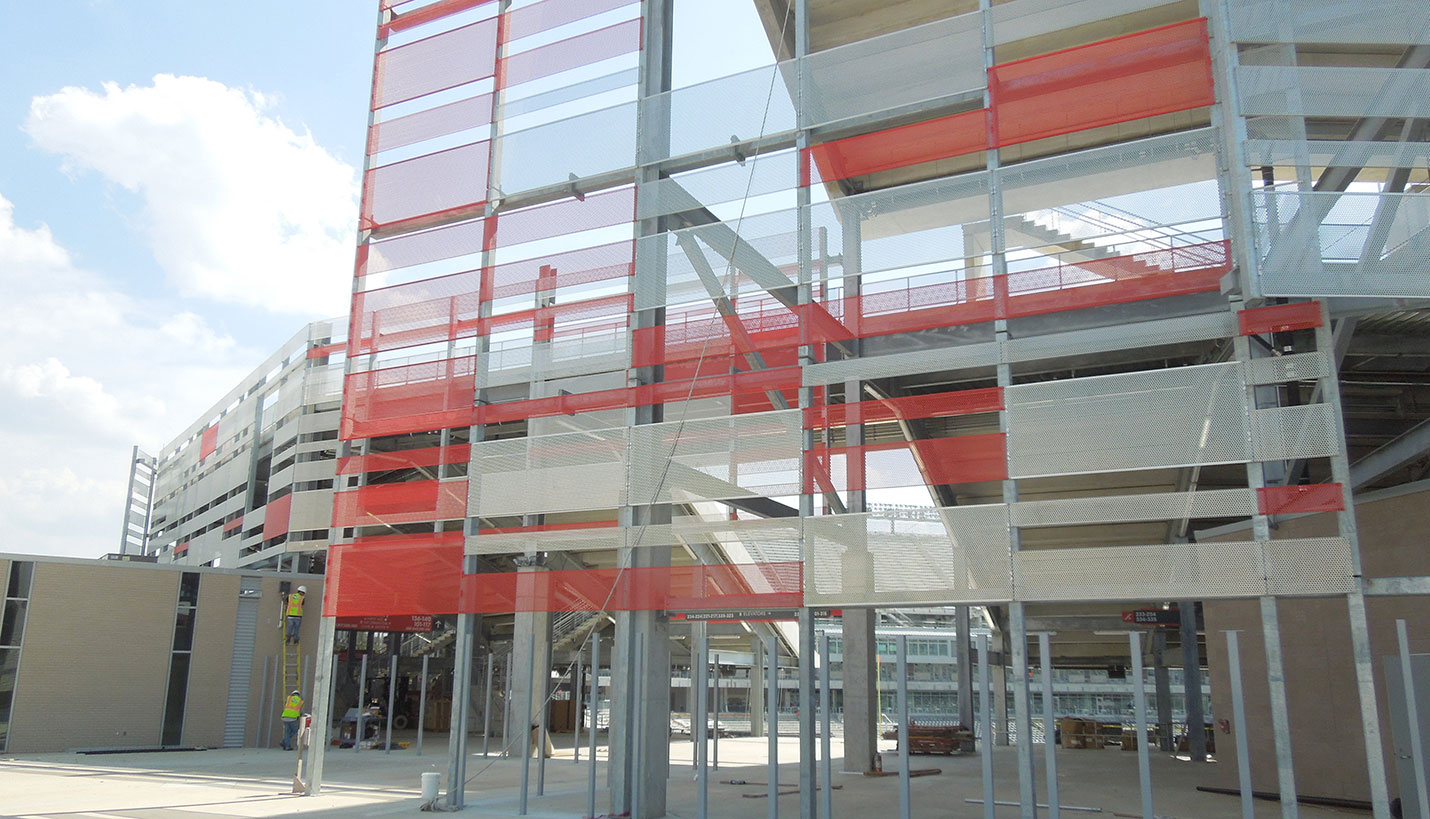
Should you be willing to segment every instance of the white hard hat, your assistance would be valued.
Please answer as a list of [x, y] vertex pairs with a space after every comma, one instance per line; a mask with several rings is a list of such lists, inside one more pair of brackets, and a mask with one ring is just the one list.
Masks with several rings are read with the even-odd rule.
[[306, 590], [306, 586], [300, 585], [297, 589], [298, 592], [306, 593], [307, 589]]
[[300, 690], [294, 689], [291, 693], [292, 696], [300, 696]]

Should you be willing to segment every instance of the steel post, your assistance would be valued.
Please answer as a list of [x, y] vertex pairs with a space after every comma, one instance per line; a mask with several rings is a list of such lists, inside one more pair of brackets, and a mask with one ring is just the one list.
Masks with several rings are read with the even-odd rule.
[[708, 812], [708, 768], [706, 756], [708, 750], [707, 683], [706, 677], [707, 673], [706, 659], [708, 655], [707, 628], [703, 620], [691, 624], [693, 643], [691, 655], [691, 733], [693, 745], [692, 757], [696, 775], [697, 795], [697, 818], [706, 819]]
[[388, 637], [390, 659], [388, 680], [387, 705], [385, 716], [386, 725], [384, 742], [386, 755], [391, 753], [391, 735], [394, 712], [398, 658], [395, 649], [393, 637], [390, 633]]
[[831, 741], [832, 729], [829, 637], [827, 632], [821, 632], [819, 646], [820, 669], [821, 763], [821, 772], [824, 785], [821, 794], [821, 812], [823, 819], [833, 819], [832, 800], [832, 764]]
[[421, 756], [423, 751], [423, 742], [425, 726], [425, 712], [427, 693], [427, 686], [430, 655], [423, 655], [422, 660], [422, 667], [419, 688], [419, 711], [417, 722], [416, 756]]
[[575, 663], [570, 667], [573, 708], [573, 764], [580, 764], [580, 750], [582, 691], [581, 680], [583, 648], [578, 648]]
[[[365, 711], [364, 704], [366, 692], [366, 673], [368, 661], [368, 656], [365, 652], [361, 658], [359, 677], [359, 688], [355, 723], [354, 746], [354, 753], [360, 752], [360, 747], [363, 735]], [[369, 649], [371, 644], [369, 641]]]
[[777, 819], [778, 815], [778, 644], [776, 636], [766, 636], [766, 709], [768, 742], [767, 746], [768, 786], [768, 814], [771, 819]]
[[993, 757], [994, 739], [992, 721], [993, 706], [989, 672], [989, 635], [980, 633], [977, 637], [977, 646], [982, 740], [979, 746], [982, 768], [984, 819], [995, 819], [995, 803], [993, 768]]
[[1133, 677], [1133, 689], [1136, 725], [1139, 781], [1143, 819], [1155, 819], [1150, 774], [1150, 758], [1148, 746], [1147, 709], [1141, 640], [1141, 632], [1131, 631], [1128, 635]]
[[1044, 632], [1038, 634], [1042, 679], [1043, 717], [1043, 726], [1045, 750], [1045, 774], [1048, 797], [1048, 814], [1051, 819], [1059, 819], [1060, 814], [1056, 754], [1056, 718], [1053, 685], [1053, 667], [1050, 643], [1051, 633]]
[[1238, 777], [1242, 815], [1243, 819], [1254, 819], [1255, 815], [1247, 732], [1248, 726], [1245, 714], [1245, 707], [1239, 648], [1238, 631], [1225, 631], [1228, 656], [1228, 671], [1231, 691], [1233, 712], [1233, 725], [1238, 767]]
[[911, 799], [911, 784], [909, 732], [907, 653], [907, 635], [900, 634], [897, 641], [897, 677], [896, 704], [898, 723], [897, 732], [899, 747], [899, 812], [901, 819], [911, 819], [912, 812]]
[[1021, 602], [1015, 601], [1009, 605], [1009, 639], [1011, 643], [1014, 680], [1013, 688], [1016, 716], [1018, 773], [1021, 815], [1026, 819], [1035, 819], [1037, 815], [1036, 788], [1036, 764], [1033, 752], [1031, 710], [1027, 653], [1027, 637], [1024, 607]]
[[490, 650], [490, 646], [488, 644], [484, 694], [482, 753], [484, 758], [488, 756], [489, 750], [491, 711], [495, 656]]
[[712, 658], [714, 697], [714, 728], [711, 740], [711, 768], [718, 770], [719, 766], [719, 746], [721, 699], [720, 676], [720, 665], [719, 654], [714, 654]]
[[799, 646], [798, 669], [799, 706], [798, 719], [800, 756], [799, 774], [800, 794], [800, 819], [816, 819], [818, 777], [817, 773], [816, 740], [815, 677], [816, 673], [815, 640], [812, 610], [803, 606], [799, 611], [798, 619]]
[[591, 665], [589, 677], [590, 693], [588, 706], [591, 717], [588, 736], [590, 765], [588, 770], [587, 817], [595, 817], [596, 765], [597, 760], [596, 753], [599, 707], [599, 682], [600, 638], [599, 631], [592, 630], [592, 644]]
[[1295, 819], [1299, 816], [1290, 730], [1289, 707], [1287, 699], [1277, 605], [1275, 597], [1260, 597], [1260, 603], [1272, 721], [1274, 735], [1281, 806], [1282, 819]]
[[316, 663], [313, 690], [313, 713], [312, 737], [309, 748], [308, 778], [305, 791], [307, 795], [314, 795], [320, 792], [324, 766], [331, 733], [333, 702], [333, 682], [336, 676], [337, 661], [334, 650], [336, 637], [336, 620], [332, 617], [322, 617], [320, 621], [318, 645], [319, 649], [318, 657], [327, 658], [324, 662]]
[[[1427, 784], [1423, 741], [1420, 730], [1420, 721], [1411, 655], [1409, 645], [1407, 625], [1405, 620], [1397, 619], [1396, 626], [1401, 672], [1401, 680], [1404, 690], [1404, 697], [1412, 757], [1415, 774], [1415, 786], [1419, 815], [1424, 816], [1430, 803], [1430, 796], [1427, 796]], [[1402, 783], [1402, 790], [1406, 786]]]

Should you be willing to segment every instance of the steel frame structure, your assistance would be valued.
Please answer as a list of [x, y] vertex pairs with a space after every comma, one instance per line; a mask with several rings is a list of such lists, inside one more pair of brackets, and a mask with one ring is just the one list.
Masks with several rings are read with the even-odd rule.
[[[1425, 156], [1413, 122], [1423, 114], [1425, 27], [1414, 23], [1390, 38], [1364, 11], [1303, 0], [1173, 2], [989, 1], [843, 42], [829, 20], [812, 41], [820, 0], [759, 1], [776, 57], [771, 66], [682, 88], [672, 87], [674, 0], [381, 0], [346, 376], [324, 637], [338, 614], [458, 613], [457, 699], [464, 703], [482, 615], [587, 610], [614, 615], [610, 810], [642, 817], [664, 814], [671, 611], [797, 605], [800, 702], [816, 700], [813, 605], [859, 609], [940, 604], [1004, 608], [1019, 737], [1032, 737], [1027, 607], [1117, 601], [1260, 600], [1284, 813], [1295, 815], [1296, 793], [1279, 647], [1278, 598], [1343, 597], [1348, 607], [1375, 816], [1389, 815], [1339, 383], [1331, 299], [1430, 298], [1427, 201], [1401, 174]], [[1329, 43], [1405, 47], [1395, 67], [1300, 66], [1296, 52]], [[816, 717], [811, 707], [799, 716], [801, 816], [817, 814]], [[1274, 538], [1276, 515], [1335, 512], [1337, 537]], [[460, 808], [466, 781], [466, 710], [454, 706], [447, 802]], [[926, 493], [933, 521], [900, 520], [868, 511], [871, 497], [905, 497]], [[1188, 521], [1251, 520], [1249, 540], [1188, 542]], [[1037, 815], [1033, 743], [1018, 743], [1021, 815]], [[1347, 139], [1322, 139], [1321, 119], [1353, 119]], [[1138, 676], [1139, 751], [1146, 761], [1146, 715]], [[1314, 482], [1287, 485], [1286, 476], [1309, 462]], [[321, 786], [323, 737], [314, 743], [314, 791]], [[1399, 143], [1367, 142], [1403, 120]], [[1284, 400], [1300, 384], [1314, 384], [1312, 402]], [[691, 661], [703, 666], [707, 634], [698, 629]]]

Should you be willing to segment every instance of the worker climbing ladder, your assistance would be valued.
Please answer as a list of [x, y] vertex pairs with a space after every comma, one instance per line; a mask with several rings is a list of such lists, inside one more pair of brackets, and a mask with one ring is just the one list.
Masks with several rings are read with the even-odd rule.
[[281, 595], [280, 600], [282, 606], [279, 623], [284, 635], [282, 659], [282, 691], [301, 691], [302, 672], [301, 663], [300, 629], [291, 621], [296, 617], [300, 625], [303, 612], [303, 604], [307, 589], [300, 585], [294, 593]]

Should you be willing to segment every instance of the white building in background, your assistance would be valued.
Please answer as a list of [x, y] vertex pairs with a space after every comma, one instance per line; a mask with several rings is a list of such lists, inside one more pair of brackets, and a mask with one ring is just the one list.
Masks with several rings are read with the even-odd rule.
[[225, 567], [321, 570], [325, 564], [336, 472], [345, 342], [345, 321], [339, 319], [313, 322], [298, 332], [153, 458], [136, 449], [129, 496], [136, 508], [145, 495], [153, 499], [144, 525], [144, 514], [127, 514], [122, 552], [155, 556], [159, 561]]

